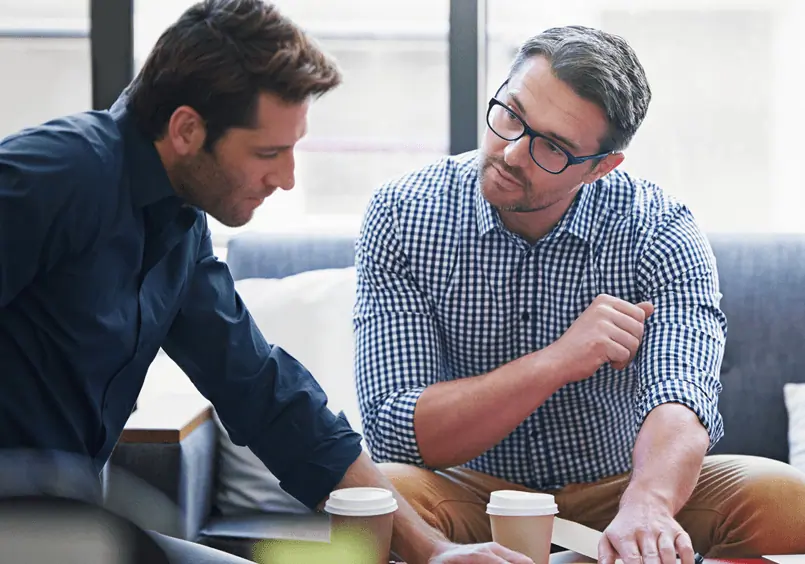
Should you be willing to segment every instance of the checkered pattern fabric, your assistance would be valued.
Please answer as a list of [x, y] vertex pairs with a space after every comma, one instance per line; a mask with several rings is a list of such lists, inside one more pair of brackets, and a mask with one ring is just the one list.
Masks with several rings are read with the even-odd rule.
[[688, 209], [653, 185], [616, 170], [593, 184], [585, 185], [558, 225], [534, 245], [508, 231], [478, 189], [477, 156], [475, 152], [449, 158], [380, 187], [370, 202], [356, 247], [358, 291], [354, 320], [356, 335], [356, 378], [366, 440], [376, 461], [422, 464], [414, 432], [414, 409], [422, 391], [434, 383], [480, 375], [556, 341], [599, 294], [606, 293], [634, 303], [650, 300], [656, 308], [646, 325], [643, 343], [635, 361], [623, 372], [604, 365], [589, 379], [564, 386], [496, 446], [465, 466], [542, 491], [592, 481], [631, 470], [631, 452], [640, 424], [654, 407], [669, 402], [683, 403], [697, 414], [714, 443], [724, 434], [717, 406], [720, 370], [726, 334], [726, 320], [719, 307], [720, 298], [715, 261], [711, 249]]

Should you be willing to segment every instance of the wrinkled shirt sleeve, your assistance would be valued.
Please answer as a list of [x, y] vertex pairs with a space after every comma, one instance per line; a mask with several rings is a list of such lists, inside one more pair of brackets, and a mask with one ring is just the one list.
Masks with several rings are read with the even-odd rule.
[[279, 480], [282, 488], [310, 508], [314, 508], [332, 491], [361, 452], [360, 436], [352, 430], [343, 416], [333, 414], [326, 405], [327, 396], [308, 370], [281, 348], [267, 343], [237, 293], [227, 266], [214, 257], [208, 229], [200, 249], [198, 262], [185, 299], [163, 346], [168, 355], [183, 369], [204, 396], [211, 401], [235, 444], [248, 446]]
[[417, 442], [414, 425], [416, 402], [427, 387], [440, 381], [443, 371], [444, 345], [429, 301], [414, 279], [401, 245], [395, 234], [392, 210], [377, 195], [370, 203], [356, 247], [357, 294], [353, 320], [356, 342], [356, 377], [363, 427], [373, 458], [379, 462], [391, 462], [424, 465]]
[[717, 406], [721, 389], [720, 372], [727, 332], [727, 320], [720, 308], [721, 297], [715, 259], [709, 244], [687, 209], [683, 208], [659, 230], [648, 244], [642, 255], [638, 269], [639, 283], [643, 298], [654, 303], [655, 313], [647, 320], [642, 347], [637, 358], [640, 390], [637, 406], [637, 421], [640, 426], [652, 409], [670, 402], [685, 405], [695, 413], [709, 434], [711, 449], [723, 435], [723, 422]]

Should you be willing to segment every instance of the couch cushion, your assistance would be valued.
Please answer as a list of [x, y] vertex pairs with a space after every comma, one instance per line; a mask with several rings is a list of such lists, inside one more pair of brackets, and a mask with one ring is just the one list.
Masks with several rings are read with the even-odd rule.
[[[237, 290], [264, 336], [269, 342], [280, 346], [307, 367], [328, 395], [330, 408], [335, 412], [343, 411], [353, 428], [360, 432], [360, 419], [353, 375], [353, 357], [354, 345], [351, 316], [355, 298], [355, 268], [325, 269], [305, 272], [281, 279], [247, 279], [236, 282]], [[228, 516], [257, 511], [291, 513], [305, 513], [307, 509], [280, 488], [277, 480], [248, 448], [234, 445], [223, 431], [219, 436], [218, 478], [214, 503], [222, 514]]]
[[805, 382], [805, 244], [803, 235], [738, 235], [718, 234], [709, 236], [717, 262], [723, 296], [722, 307], [728, 319], [728, 331], [721, 377], [723, 389], [718, 406], [724, 418], [725, 436], [715, 447], [713, 453], [749, 454], [768, 457], [783, 461], [788, 461], [788, 429], [783, 390], [785, 383]]
[[805, 384], [797, 383], [789, 383], [784, 386], [784, 395], [788, 422], [789, 463], [796, 468], [805, 472]]
[[246, 232], [230, 239], [227, 252], [227, 263], [235, 280], [251, 278], [281, 278], [311, 270], [345, 268], [354, 265], [354, 236], [345, 234], [283, 234], [252, 232]]

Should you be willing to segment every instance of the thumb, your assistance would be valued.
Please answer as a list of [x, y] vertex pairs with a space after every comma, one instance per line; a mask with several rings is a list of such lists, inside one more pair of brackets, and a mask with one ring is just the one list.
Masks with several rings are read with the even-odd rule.
[[650, 317], [654, 312], [654, 307], [652, 303], [648, 302], [642, 302], [636, 305], [642, 309], [644, 313], [646, 318]]

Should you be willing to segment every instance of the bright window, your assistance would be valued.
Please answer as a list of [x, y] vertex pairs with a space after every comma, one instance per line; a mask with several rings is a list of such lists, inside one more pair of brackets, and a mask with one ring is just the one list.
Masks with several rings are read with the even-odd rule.
[[507, 0], [488, 0], [489, 73], [487, 94], [492, 94], [504, 77], [516, 47], [525, 39], [543, 29], [557, 25], [580, 24], [594, 26], [624, 36], [634, 48], [645, 68], [654, 95], [645, 121], [625, 155], [624, 169], [653, 181], [688, 204], [707, 231], [803, 231], [802, 210], [805, 206], [805, 191], [801, 186], [802, 141], [800, 133], [805, 125], [805, 108], [800, 100], [805, 74], [801, 64], [805, 50], [801, 38], [805, 15], [805, 2], [798, 0], [566, 0], [562, 2], [511, 2]]
[[[305, 28], [338, 62], [344, 74], [343, 85], [316, 102], [311, 109], [308, 134], [297, 149], [297, 187], [290, 192], [277, 192], [259, 208], [251, 222], [243, 228], [232, 229], [210, 221], [216, 244], [223, 245], [229, 236], [241, 230], [284, 231], [303, 230], [356, 231], [370, 194], [385, 180], [429, 163], [448, 152], [448, 82], [447, 37], [449, 0], [433, 0], [322, 2], [318, 0], [280, 0], [277, 4], [283, 12]], [[139, 68], [159, 35], [191, 3], [187, 0], [136, 0], [135, 5], [135, 70]]]

